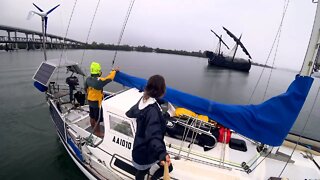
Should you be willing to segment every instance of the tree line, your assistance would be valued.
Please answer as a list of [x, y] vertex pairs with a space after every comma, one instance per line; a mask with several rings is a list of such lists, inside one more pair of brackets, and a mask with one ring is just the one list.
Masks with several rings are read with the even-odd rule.
[[[205, 52], [202, 52], [200, 49], [198, 52], [192, 51], [191, 52], [183, 50], [174, 50], [158, 48], [154, 48], [143, 45], [144, 46], [136, 46], [138, 47], [127, 45], [122, 45], [106, 44], [102, 43], [92, 42], [92, 44], [86, 44], [85, 47], [87, 49], [92, 49], [111, 50], [131, 51], [145, 52], [149, 52], [162, 53], [179, 55], [190, 56], [205, 58], [206, 58]], [[252, 64], [253, 65], [265, 67], [269, 68], [273, 68], [270, 66], [253, 62], [251, 62]], [[238, 59], [240, 58], [236, 58], [234, 59]]]
[[[90, 44], [86, 44], [83, 46], [74, 47], [74, 49], [91, 49], [110, 50], [130, 51], [147, 52], [162, 53], [179, 55], [190, 56], [205, 58], [207, 58], [206, 57], [205, 53], [200, 50], [198, 52], [194, 51], [188, 52], [190, 51], [180, 50], [174, 50], [158, 48], [154, 48], [143, 45], [144, 46], [138, 46], [122, 45], [106, 44], [102, 43], [98, 43], [94, 41]], [[271, 68], [270, 66], [252, 62], [253, 65]], [[6, 45], [0, 44], [0, 50], [8, 50], [8, 48]], [[41, 47], [37, 47], [35, 48], [39, 48]]]
[[201, 57], [205, 58], [205, 54], [200, 50], [197, 52], [193, 51], [191, 52], [183, 50], [174, 50], [158, 48], [154, 48], [143, 45], [144, 46], [138, 46], [122, 45], [106, 44], [102, 43], [92, 42], [92, 44], [86, 44], [85, 47], [87, 49], [93, 49], [112, 50], [131, 51], [146, 52], [163, 53], [170, 54], [183, 55], [188, 56]]

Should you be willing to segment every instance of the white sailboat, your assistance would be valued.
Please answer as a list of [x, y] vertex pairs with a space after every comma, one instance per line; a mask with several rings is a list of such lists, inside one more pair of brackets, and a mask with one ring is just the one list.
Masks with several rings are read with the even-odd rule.
[[[167, 150], [171, 157], [174, 169], [170, 174], [171, 179], [271, 179], [275, 178], [302, 179], [319, 179], [320, 175], [319, 165], [320, 161], [319, 153], [299, 145], [295, 147], [293, 143], [283, 140], [282, 131], [285, 137], [290, 130], [279, 130], [281, 137], [273, 138], [273, 134], [263, 134], [259, 135], [254, 123], [249, 124], [254, 132], [248, 132], [248, 127], [242, 127], [241, 120], [249, 117], [238, 114], [230, 114], [230, 108], [243, 109], [246, 115], [248, 108], [259, 109], [253, 105], [235, 107], [216, 103], [172, 89], [167, 89], [167, 94], [165, 98], [169, 103], [162, 108], [164, 112], [168, 112], [173, 117], [167, 117], [168, 134], [165, 138]], [[52, 120], [61, 141], [68, 153], [75, 163], [89, 179], [134, 179], [135, 169], [132, 164], [131, 154], [136, 127], [135, 119], [128, 118], [125, 114], [142, 96], [141, 89], [146, 80], [127, 75], [123, 73], [117, 73], [116, 81], [130, 87], [115, 93], [106, 92], [102, 103], [104, 120], [101, 124], [104, 129], [104, 138], [95, 136], [90, 125], [89, 108], [84, 101], [84, 94], [80, 93], [81, 89], [78, 85], [78, 80], [73, 74], [85, 75], [77, 63], [66, 60], [57, 59], [43, 62], [38, 69], [33, 78], [37, 88], [46, 94], [46, 99], [48, 103]], [[312, 78], [308, 76], [312, 73], [314, 64], [318, 57], [320, 21], [320, 4], [319, 2], [309, 46], [299, 78], [293, 82], [286, 93], [279, 96], [281, 98], [288, 96], [299, 99], [300, 106], [293, 109], [300, 111], [312, 83]], [[172, 114], [174, 110], [172, 104], [190, 109], [197, 113], [207, 115], [210, 119], [214, 119], [220, 124], [233, 130], [231, 136], [225, 136], [230, 132], [222, 130], [218, 138], [212, 132], [221, 131], [217, 124], [210, 121], [204, 121], [187, 113], [181, 116]], [[66, 68], [72, 73], [64, 85], [53, 81], [52, 75], [56, 72], [58, 68]], [[238, 123], [231, 124], [227, 117], [238, 116]], [[258, 109], [252, 113], [250, 117], [260, 116]], [[295, 122], [296, 116], [294, 115], [289, 118], [291, 123]], [[150, 171], [151, 177], [157, 168], [155, 165]], [[189, 99], [175, 98], [172, 93]], [[301, 84], [309, 87], [301, 87], [300, 79], [308, 82]], [[230, 137], [235, 139], [232, 145], [228, 142]], [[200, 136], [208, 141], [200, 143]], [[283, 124], [283, 119], [279, 119], [276, 123]], [[180, 128], [182, 133], [177, 132], [175, 128]], [[265, 128], [266, 133], [270, 131], [266, 126]], [[298, 88], [293, 90], [297, 83]], [[270, 100], [279, 100], [275, 97]], [[78, 95], [73, 95], [76, 90]], [[218, 108], [212, 111], [212, 107]], [[299, 94], [300, 90], [305, 93]], [[273, 147], [265, 144], [278, 146]], [[265, 103], [263, 107], [269, 104]], [[189, 103], [193, 104], [192, 108]]]

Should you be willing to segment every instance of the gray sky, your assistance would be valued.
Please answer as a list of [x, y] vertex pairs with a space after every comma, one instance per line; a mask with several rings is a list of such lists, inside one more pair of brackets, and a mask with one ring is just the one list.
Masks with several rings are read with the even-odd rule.
[[[122, 40], [122, 44], [137, 45], [143, 45], [162, 48], [195, 51], [214, 50], [218, 41], [209, 30], [211, 29], [222, 35], [229, 47], [233, 47], [234, 43], [223, 30], [222, 25], [238, 36], [242, 35], [242, 41], [251, 55], [254, 62], [265, 63], [280, 22], [284, 5], [284, 0], [136, 0]], [[310, 0], [291, 0], [284, 21], [280, 43], [275, 66], [298, 70], [302, 63], [309, 40], [316, 7]], [[67, 26], [75, 0], [0, 0], [0, 24], [34, 30], [41, 31], [41, 19], [36, 15], [30, 20], [26, 20], [27, 15], [30, 10], [36, 10], [32, 4], [33, 2], [46, 11], [58, 4], [62, 5], [49, 15], [48, 33], [65, 36]], [[116, 44], [131, 0], [101, 0], [88, 42], [96, 41], [111, 44]], [[93, 15], [98, 0], [78, 0], [67, 37], [85, 42]], [[245, 57], [244, 53], [239, 51], [236, 56]], [[5, 33], [0, 31], [0, 36]]]

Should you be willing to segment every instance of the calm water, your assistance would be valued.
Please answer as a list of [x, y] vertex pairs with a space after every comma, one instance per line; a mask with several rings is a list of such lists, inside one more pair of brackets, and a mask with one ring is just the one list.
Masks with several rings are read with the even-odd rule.
[[[17, 52], [0, 52], [0, 119], [1, 123], [0, 130], [0, 179], [85, 179], [84, 175], [79, 170], [68, 155], [63, 146], [59, 141], [49, 116], [48, 108], [43, 95], [33, 87], [32, 77], [43, 58], [43, 53], [39, 51], [21, 51]], [[127, 52], [119, 52], [115, 64], [128, 74], [145, 78], [155, 74], [162, 74], [166, 79], [167, 85], [186, 92], [224, 103], [233, 104], [244, 104], [248, 102], [262, 69], [261, 67], [253, 66], [249, 74], [230, 70], [208, 67], [206, 59], [173, 55], [149, 53]], [[285, 91], [295, 76], [296, 72], [280, 70], [273, 70], [269, 86], [264, 97], [268, 77], [271, 70], [266, 69], [264, 74], [251, 103], [257, 103]], [[110, 51], [85, 51], [83, 65], [88, 70], [89, 65], [92, 60], [102, 63], [104, 72], [109, 72], [114, 52]], [[319, 80], [316, 78], [306, 103], [292, 131], [296, 133], [300, 132], [310, 111], [316, 92], [319, 87]], [[310, 117], [304, 136], [320, 140], [318, 132], [320, 114], [318, 110], [320, 106], [318, 98], [316, 105]], [[72, 50], [62, 56], [81, 62], [83, 50]], [[60, 58], [61, 51], [48, 51], [48, 58]], [[111, 84], [106, 87], [107, 91], [118, 89], [118, 85]]]

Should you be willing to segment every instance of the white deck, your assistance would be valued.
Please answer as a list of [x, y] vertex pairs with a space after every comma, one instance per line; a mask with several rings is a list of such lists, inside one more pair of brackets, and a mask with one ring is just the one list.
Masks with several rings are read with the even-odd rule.
[[127, 90], [115, 96], [103, 101], [102, 104], [102, 105], [104, 112], [112, 112], [124, 117], [126, 117], [125, 114], [132, 106], [136, 104], [141, 97], [142, 97], [143, 93], [136, 89], [132, 88], [132, 89]]
[[[246, 143], [248, 151], [244, 152], [229, 148], [228, 143], [225, 147], [224, 158], [224, 164], [218, 162], [222, 156], [223, 143], [218, 143], [216, 147], [208, 151], [204, 151], [203, 147], [193, 144], [190, 149], [188, 148], [189, 142], [184, 142], [181, 147], [181, 140], [166, 136], [165, 141], [167, 146], [167, 150], [171, 156], [174, 169], [170, 176], [175, 179], [191, 180], [200, 179], [267, 179], [271, 177], [278, 177], [286, 163], [282, 161], [267, 158], [255, 169], [248, 175], [241, 166], [241, 162], [252, 162], [258, 154], [256, 150], [256, 146], [249, 141], [234, 133], [231, 137], [239, 139], [243, 139]], [[134, 176], [122, 169], [118, 168], [113, 164], [117, 158], [131, 166], [131, 153], [133, 145], [133, 138], [111, 129], [110, 130], [109, 117], [114, 116], [129, 123], [134, 135], [135, 129], [135, 119], [130, 119], [125, 116], [125, 112], [131, 108], [142, 96], [142, 93], [135, 89], [130, 89], [103, 101], [105, 137], [103, 139], [93, 136], [94, 144], [100, 145], [96, 147], [85, 145], [81, 147], [84, 158], [92, 166], [84, 165], [90, 170], [93, 166], [95, 169], [90, 172], [102, 179], [104, 175], [108, 179], [134, 179]], [[303, 158], [298, 150], [293, 155], [294, 164], [289, 163], [281, 177], [292, 179], [320, 179], [320, 171], [311, 160]], [[90, 134], [90, 126], [87, 106], [82, 106], [81, 110], [77, 109], [67, 112], [63, 115], [69, 127], [67, 131], [74, 142], [79, 137], [87, 138]], [[292, 152], [292, 148], [281, 147], [280, 151], [288, 155]], [[131, 143], [129, 147], [115, 142], [115, 138], [126, 143]], [[253, 166], [253, 167], [264, 158], [262, 156]], [[155, 171], [156, 167], [152, 167], [151, 174]], [[316, 161], [320, 161], [320, 157], [314, 157]], [[179, 154], [181, 159], [175, 159]], [[97, 174], [97, 170], [101, 175]], [[87, 176], [91, 178], [94, 176]]]

